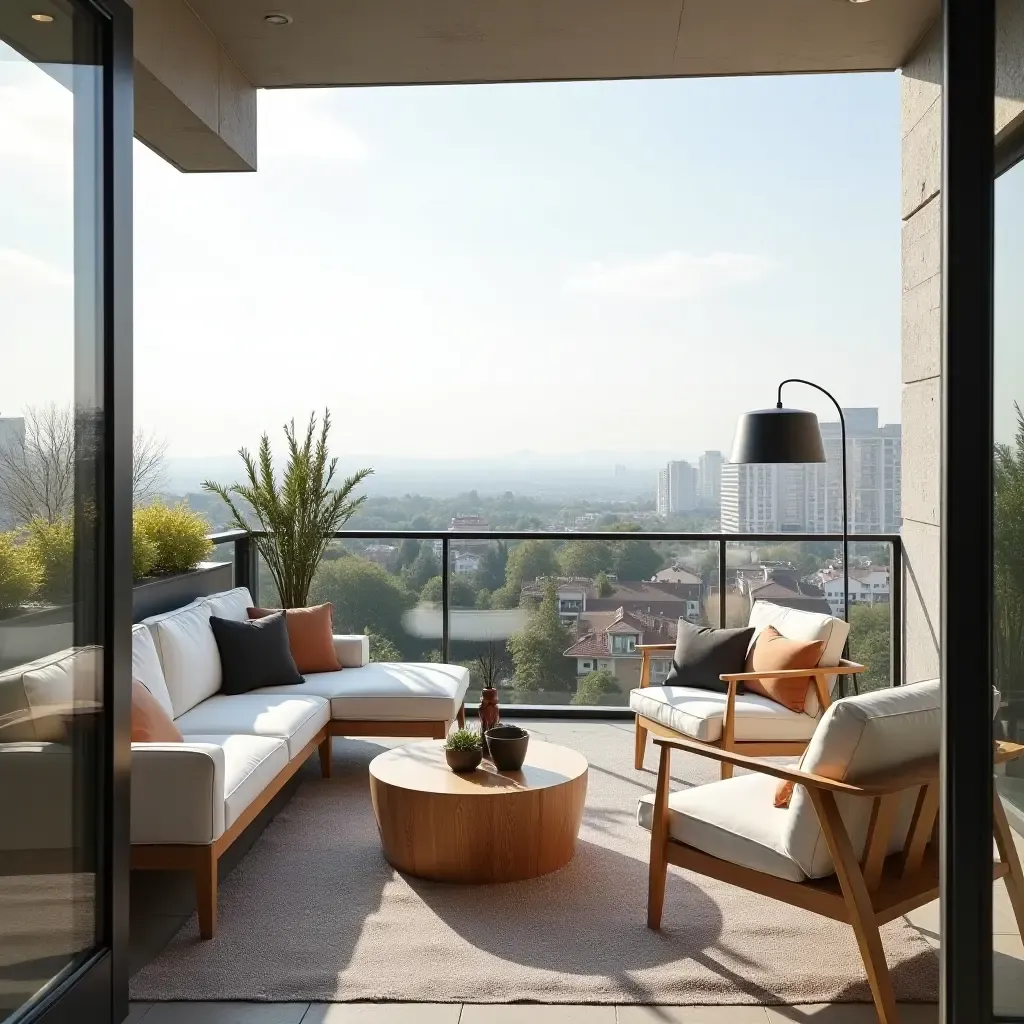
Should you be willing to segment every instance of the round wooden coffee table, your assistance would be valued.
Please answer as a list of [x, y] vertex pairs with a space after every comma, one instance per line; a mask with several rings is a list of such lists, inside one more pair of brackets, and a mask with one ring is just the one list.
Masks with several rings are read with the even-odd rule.
[[374, 758], [370, 765], [370, 792], [385, 857], [395, 869], [414, 876], [441, 881], [465, 883], [507, 882], [537, 877], [565, 866], [573, 857], [586, 797], [588, 766], [586, 759], [576, 751], [531, 739], [522, 771], [499, 773], [487, 759], [473, 773], [452, 773], [444, 757], [443, 741], [418, 742], [394, 748]]

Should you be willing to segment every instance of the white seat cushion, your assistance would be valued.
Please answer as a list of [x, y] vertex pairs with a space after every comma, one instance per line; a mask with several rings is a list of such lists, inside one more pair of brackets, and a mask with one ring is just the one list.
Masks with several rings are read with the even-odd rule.
[[222, 679], [220, 656], [210, 624], [210, 604], [202, 601], [142, 621], [152, 632], [175, 717], [180, 716], [219, 690]]
[[[777, 779], [762, 774], [748, 774], [691, 788], [671, 794], [669, 800], [669, 835], [678, 841], [720, 859], [795, 882], [805, 881], [805, 875], [784, 849], [782, 835], [788, 811], [774, 808], [773, 800]], [[637, 819], [640, 826], [649, 830], [653, 822], [654, 794], [641, 797], [638, 806]]]
[[139, 623], [132, 628], [132, 674], [156, 699], [170, 717], [174, 718], [174, 711], [153, 637], [149, 627]]
[[280, 738], [286, 742], [289, 759], [295, 757], [326, 724], [331, 716], [328, 701], [316, 695], [249, 693], [238, 695], [216, 695], [202, 702], [174, 721], [183, 735], [206, 734], [245, 734]]
[[[679, 733], [704, 742], [717, 742], [721, 737], [727, 695], [692, 687], [652, 686], [630, 692], [630, 708], [636, 713], [668, 727]], [[763, 696], [746, 693], [737, 695], [735, 706], [735, 740], [740, 741], [805, 742], [812, 736], [817, 722], [808, 715], [793, 711]]]
[[461, 666], [431, 663], [392, 663], [374, 662], [361, 667], [307, 675], [305, 683], [292, 687], [266, 687], [253, 693], [301, 693], [328, 698], [331, 704], [331, 717], [335, 720], [374, 721], [423, 721], [440, 722], [453, 720], [462, 706], [469, 683], [469, 670]]
[[[767, 601], [756, 601], [751, 609], [748, 625], [756, 627], [751, 642], [751, 648], [762, 630], [771, 625], [783, 636], [792, 640], [808, 642], [824, 641], [825, 645], [818, 661], [819, 666], [834, 666], [839, 664], [850, 629], [849, 624], [828, 614], [781, 606]], [[808, 691], [804, 713], [813, 718], [819, 717], [821, 708], [816, 692], [812, 685]], [[837, 676], [830, 676], [827, 680], [830, 694], [834, 691]]]
[[247, 735], [200, 734], [184, 736], [184, 743], [138, 743], [132, 745], [131, 839], [134, 844], [209, 844], [219, 838], [263, 792], [288, 762], [287, 747], [281, 739]]
[[218, 617], [238, 621], [248, 621], [247, 609], [254, 606], [249, 590], [243, 586], [229, 590], [198, 599], [193, 603], [207, 606], [211, 614]]
[[[896, 771], [914, 762], [939, 756], [941, 727], [940, 686], [938, 680], [879, 690], [835, 702], [825, 713], [800, 763], [804, 771], [836, 780], [855, 783], [873, 775]], [[804, 787], [797, 786], [789, 809], [783, 838], [784, 848], [810, 878], [821, 878], [835, 871], [816, 814]], [[861, 797], [837, 796], [837, 803], [857, 857], [862, 856], [873, 801]], [[889, 853], [902, 849], [919, 790], [906, 790], [890, 836]]]

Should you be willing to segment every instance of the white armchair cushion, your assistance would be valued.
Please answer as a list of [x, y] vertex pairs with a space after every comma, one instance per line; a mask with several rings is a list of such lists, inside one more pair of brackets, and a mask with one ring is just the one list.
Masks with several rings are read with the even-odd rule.
[[138, 679], [156, 699], [170, 717], [174, 718], [174, 711], [153, 637], [149, 627], [143, 624], [133, 626], [132, 635], [132, 677]]
[[340, 671], [308, 674], [305, 683], [295, 686], [267, 687], [252, 692], [282, 694], [298, 693], [315, 695], [331, 700], [331, 719], [365, 721], [422, 721], [441, 722], [453, 720], [462, 706], [469, 683], [469, 670], [461, 666], [432, 663], [389, 663], [373, 662], [358, 668], [346, 668]]
[[368, 664], [370, 660], [369, 651], [369, 637], [365, 635], [337, 635], [333, 636], [334, 647], [340, 663], [343, 668], [358, 668]]
[[[941, 731], [940, 687], [938, 680], [879, 690], [835, 702], [824, 714], [800, 764], [805, 772], [853, 784], [875, 774], [894, 771], [920, 760], [938, 756]], [[832, 875], [834, 869], [815, 811], [803, 786], [796, 786], [783, 833], [783, 848], [810, 878]], [[857, 857], [862, 856], [873, 801], [868, 798], [840, 796], [836, 800]], [[903, 848], [918, 790], [906, 790], [890, 838], [889, 853]]]
[[73, 850], [75, 825], [74, 803], [76, 767], [70, 746], [49, 742], [1, 742], [0, 750], [0, 851]]
[[[669, 798], [668, 829], [671, 837], [696, 849], [738, 865], [796, 882], [805, 881], [805, 874], [784, 849], [782, 838], [788, 811], [774, 808], [773, 799], [777, 779], [761, 774], [749, 774], [672, 793]], [[653, 824], [654, 794], [641, 797], [638, 806], [637, 819], [640, 826], [649, 830]]]
[[283, 741], [267, 737], [238, 735], [189, 736], [181, 743], [166, 744], [148, 743], [132, 744], [131, 841], [137, 844], [210, 844], [228, 829], [288, 763], [288, 753]]
[[202, 702], [178, 718], [175, 723], [183, 735], [206, 734], [245, 734], [278, 738], [285, 741], [290, 759], [296, 756], [330, 720], [330, 706], [327, 700], [319, 696], [295, 693], [283, 687], [280, 693], [253, 692], [236, 695], [218, 694]]
[[[721, 738], [727, 695], [691, 687], [653, 686], [631, 690], [630, 707], [632, 711], [682, 734], [704, 742], [716, 742]], [[813, 735], [817, 722], [804, 713], [795, 712], [770, 699], [756, 694], [743, 693], [737, 695], [735, 705], [735, 740], [742, 742], [805, 742]]]
[[66, 718], [74, 709], [97, 708], [101, 701], [102, 673], [102, 652], [97, 646], [67, 649], [0, 673], [0, 742], [63, 742], [66, 738]]
[[142, 620], [152, 633], [163, 671], [175, 718], [220, 690], [222, 677], [219, 653], [210, 625], [211, 605], [204, 599], [174, 611]]
[[198, 599], [195, 603], [207, 605], [212, 615], [222, 618], [238, 621], [248, 621], [247, 609], [254, 606], [250, 593], [246, 587], [237, 587], [230, 590], [211, 595], [207, 597]]
[[[818, 665], [827, 667], [838, 665], [849, 634], [849, 624], [830, 615], [782, 606], [766, 601], [756, 601], [752, 607], [748, 625], [756, 627], [751, 643], [752, 647], [763, 629], [771, 625], [785, 638], [807, 642], [824, 641], [825, 643]], [[811, 687], [808, 692], [804, 713], [813, 718], [818, 718], [821, 709], [816, 691]], [[837, 677], [832, 675], [827, 681], [830, 694], [834, 689]]]

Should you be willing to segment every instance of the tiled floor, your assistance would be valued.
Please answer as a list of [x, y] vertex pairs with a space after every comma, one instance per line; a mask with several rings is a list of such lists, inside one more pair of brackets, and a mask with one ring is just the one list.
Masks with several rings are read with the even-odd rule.
[[[778, 1007], [737, 1006], [679, 1007], [457, 1004], [245, 1003], [133, 1003], [127, 1024], [371, 1024], [801, 1024], [878, 1024], [872, 1006], [865, 1004], [830, 1004]], [[191, 882], [185, 875], [168, 872], [145, 872], [132, 875], [131, 970], [136, 970], [158, 953], [194, 910]], [[994, 887], [993, 961], [996, 1011], [1006, 1015], [1024, 1015], [1024, 943], [1018, 934], [1006, 891], [1001, 880]], [[265, 825], [290, 797], [296, 782], [284, 788], [221, 863], [222, 875], [230, 872], [255, 841]], [[907, 918], [933, 946], [938, 946], [939, 914], [937, 901], [908, 914]], [[931, 1024], [938, 1019], [935, 1005], [901, 1005], [900, 1024]], [[621, 728], [622, 723], [544, 722], [545, 731]], [[1024, 858], [1024, 837], [1015, 835], [1018, 847]]]

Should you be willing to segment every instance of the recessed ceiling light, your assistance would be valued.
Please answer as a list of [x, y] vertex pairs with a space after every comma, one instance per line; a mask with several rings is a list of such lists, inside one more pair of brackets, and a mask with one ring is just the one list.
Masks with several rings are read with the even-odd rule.
[[283, 26], [291, 23], [293, 19], [290, 15], [280, 12], [271, 12], [264, 15], [264, 21], [269, 24], [275, 26]]
[[40, 23], [50, 23], [54, 21], [54, 17], [52, 15], [44, 13], [35, 13], [31, 14], [32, 21], [33, 20]]

